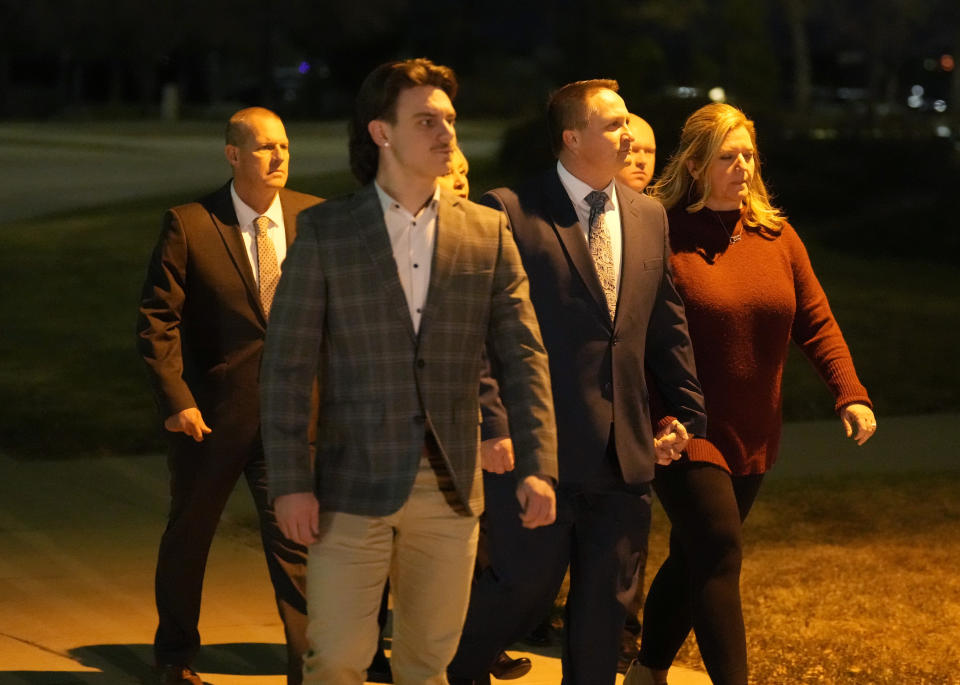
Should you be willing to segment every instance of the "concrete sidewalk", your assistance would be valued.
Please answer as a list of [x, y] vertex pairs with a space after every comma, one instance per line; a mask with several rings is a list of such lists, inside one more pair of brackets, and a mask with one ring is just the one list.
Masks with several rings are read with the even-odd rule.
[[[0, 459], [0, 593], [0, 685], [114, 685], [151, 681], [152, 643], [156, 622], [152, 588], [156, 549], [165, 521], [167, 481], [163, 456], [23, 462], [3, 455]], [[260, 545], [252, 502], [245, 488], [237, 488], [220, 525], [209, 559], [200, 627], [205, 646], [194, 666], [207, 682], [217, 685], [281, 685], [285, 683], [283, 638]], [[536, 663], [531, 673], [516, 682], [523, 685], [552, 685], [560, 681], [559, 647], [527, 654]], [[706, 676], [690, 672], [690, 678], [676, 677], [676, 685], [710, 683]]]
[[[24, 462], [0, 455], [0, 645], [0, 685], [117, 685], [149, 681], [155, 615], [152, 587], [156, 548], [164, 524], [167, 482], [164, 459], [160, 456]], [[237, 490], [220, 526], [210, 557], [200, 626], [205, 646], [195, 666], [211, 684], [283, 684], [283, 639], [259, 542], [252, 505], [244, 488]], [[877, 437], [860, 450], [841, 437], [838, 421], [787, 425], [782, 456], [771, 477], [786, 478], [837, 472], [884, 472], [960, 470], [960, 444], [953, 430], [960, 415], [882, 419]], [[552, 685], [560, 681], [558, 652], [530, 653], [535, 669], [517, 685]], [[699, 685], [711, 682], [704, 674], [677, 668], [670, 673], [672, 685]]]

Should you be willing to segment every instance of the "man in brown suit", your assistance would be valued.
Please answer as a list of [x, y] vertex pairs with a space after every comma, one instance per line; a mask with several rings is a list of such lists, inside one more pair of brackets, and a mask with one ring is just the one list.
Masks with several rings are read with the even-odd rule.
[[289, 163], [289, 144], [283, 124], [276, 114], [263, 108], [246, 108], [233, 115], [227, 125], [225, 154], [233, 170], [233, 180], [202, 200], [170, 209], [148, 267], [138, 317], [138, 348], [145, 361], [170, 441], [171, 506], [167, 526], [161, 541], [156, 573], [156, 598], [159, 620], [154, 647], [156, 663], [166, 684], [203, 682], [190, 667], [200, 647], [198, 625], [203, 577], [211, 541], [226, 502], [241, 474], [245, 477], [257, 508], [267, 563], [287, 638], [289, 684], [301, 681], [301, 656], [305, 648], [305, 549], [282, 535], [268, 502], [259, 415], [259, 368], [270, 307], [286, 249], [293, 240], [298, 212], [320, 202], [320, 198], [285, 190]]

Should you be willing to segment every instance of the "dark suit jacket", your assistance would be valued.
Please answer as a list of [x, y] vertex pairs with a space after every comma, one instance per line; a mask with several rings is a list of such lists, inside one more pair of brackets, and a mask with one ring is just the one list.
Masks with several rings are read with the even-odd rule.
[[[213, 431], [212, 440], [196, 444], [190, 439], [177, 442], [189, 449], [208, 449], [216, 443], [251, 444], [259, 435], [258, 380], [266, 323], [254, 277], [237, 223], [228, 184], [199, 201], [171, 208], [164, 216], [162, 232], [150, 261], [142, 293], [137, 326], [138, 348], [147, 365], [160, 413], [163, 418], [196, 405]], [[294, 239], [298, 212], [322, 201], [317, 197], [283, 189], [280, 194], [288, 246]]]
[[[680, 419], [692, 433], [704, 435], [706, 420], [701, 388], [697, 376], [682, 302], [674, 287], [669, 266], [668, 226], [662, 205], [617, 182], [623, 239], [620, 289], [615, 322], [611, 322], [605, 300], [578, 217], [555, 169], [515, 189], [495, 189], [480, 201], [505, 212], [530, 280], [531, 295], [549, 356], [558, 429], [560, 485], [589, 488], [604, 483], [597, 463], [605, 457], [612, 425], [621, 478], [630, 485], [652, 481], [655, 460], [645, 369], [649, 370], [669, 412]], [[485, 437], [506, 433], [509, 427], [495, 414], [484, 418], [498, 425], [491, 431], [485, 425]], [[507, 374], [499, 368], [496, 375], [503, 381]]]
[[[518, 477], [539, 473], [553, 477], [556, 472], [556, 439], [547, 360], [529, 296], [527, 278], [502, 215], [441, 190], [438, 207], [437, 230], [428, 293], [418, 333], [414, 332], [376, 189], [371, 184], [351, 195], [313, 208], [301, 214], [298, 237], [288, 255], [272, 309], [261, 384], [264, 438], [271, 496], [315, 490], [322, 509], [379, 517], [396, 511], [409, 498], [428, 431], [435, 437], [460, 499], [474, 514], [482, 511], [482, 483], [478, 455], [479, 416], [478, 397], [481, 352], [486, 340], [510, 379], [500, 389], [513, 429]], [[315, 474], [310, 471], [308, 441], [308, 398], [314, 377], [318, 382], [320, 400]]]

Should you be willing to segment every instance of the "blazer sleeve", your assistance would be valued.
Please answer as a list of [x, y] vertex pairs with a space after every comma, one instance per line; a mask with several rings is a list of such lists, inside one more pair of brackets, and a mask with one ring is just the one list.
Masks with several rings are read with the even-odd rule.
[[[498, 381], [500, 369], [495, 368], [485, 345], [482, 357], [479, 396], [482, 420], [481, 429], [481, 438], [485, 440], [509, 436], [509, 423], [506, 410], [500, 397], [500, 385]], [[498, 210], [506, 216], [503, 206], [494, 194], [486, 193], [478, 203]]]
[[273, 303], [266, 338], [260, 379], [261, 427], [267, 468], [269, 496], [273, 500], [280, 495], [314, 491], [312, 440], [317, 392], [323, 392], [316, 383], [326, 305], [326, 290], [317, 225], [308, 211], [299, 214], [297, 237], [288, 252]]
[[150, 259], [144, 284], [142, 289], [137, 322], [137, 348], [146, 364], [157, 404], [163, 418], [198, 405], [183, 376], [184, 368], [182, 341], [182, 325], [189, 252], [183, 218], [176, 210], [169, 210], [164, 214], [162, 231]]
[[675, 286], [672, 275], [666, 213], [660, 206], [660, 223], [663, 236], [663, 271], [656, 300], [653, 308], [647, 333], [645, 356], [647, 377], [653, 379], [656, 386], [649, 391], [662, 405], [654, 419], [662, 418], [664, 414], [677, 417], [692, 435], [705, 436], [707, 420], [702, 389], [697, 377], [693, 348], [689, 334], [683, 302]]
[[529, 285], [516, 244], [506, 225], [506, 217], [502, 213], [499, 218], [499, 253], [494, 272], [490, 319], [486, 347], [491, 363], [500, 373], [499, 393], [505, 407], [516, 458], [515, 474], [518, 481], [530, 475], [539, 475], [557, 479], [557, 450], [555, 421], [548, 361], [534, 309], [529, 296]]

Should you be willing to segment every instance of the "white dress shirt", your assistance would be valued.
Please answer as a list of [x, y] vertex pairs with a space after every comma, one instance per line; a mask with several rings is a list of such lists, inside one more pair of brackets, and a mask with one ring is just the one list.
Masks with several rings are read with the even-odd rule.
[[270, 225], [267, 231], [268, 235], [274, 246], [279, 268], [282, 270], [282, 265], [287, 251], [285, 227], [282, 208], [278, 193], [266, 211], [261, 215], [244, 203], [237, 194], [231, 181], [230, 191], [239, 227], [257, 286], [259, 287], [259, 270], [256, 231], [253, 221], [260, 216], [266, 216], [270, 221]]
[[[612, 179], [610, 184], [601, 191], [608, 195], [604, 211], [604, 221], [610, 236], [612, 258], [618, 293], [621, 281], [622, 241], [622, 230], [621, 221], [615, 183]], [[585, 198], [594, 189], [573, 175], [558, 161], [557, 166], [557, 171], [562, 184], [568, 195], [575, 209], [586, 240], [589, 245], [589, 225], [590, 207]]]
[[419, 332], [419, 326], [428, 291], [437, 227], [437, 205], [439, 194], [439, 186], [433, 196], [415, 216], [389, 195], [374, 181], [374, 185], [379, 197], [401, 284], [405, 295], [415, 332]]

